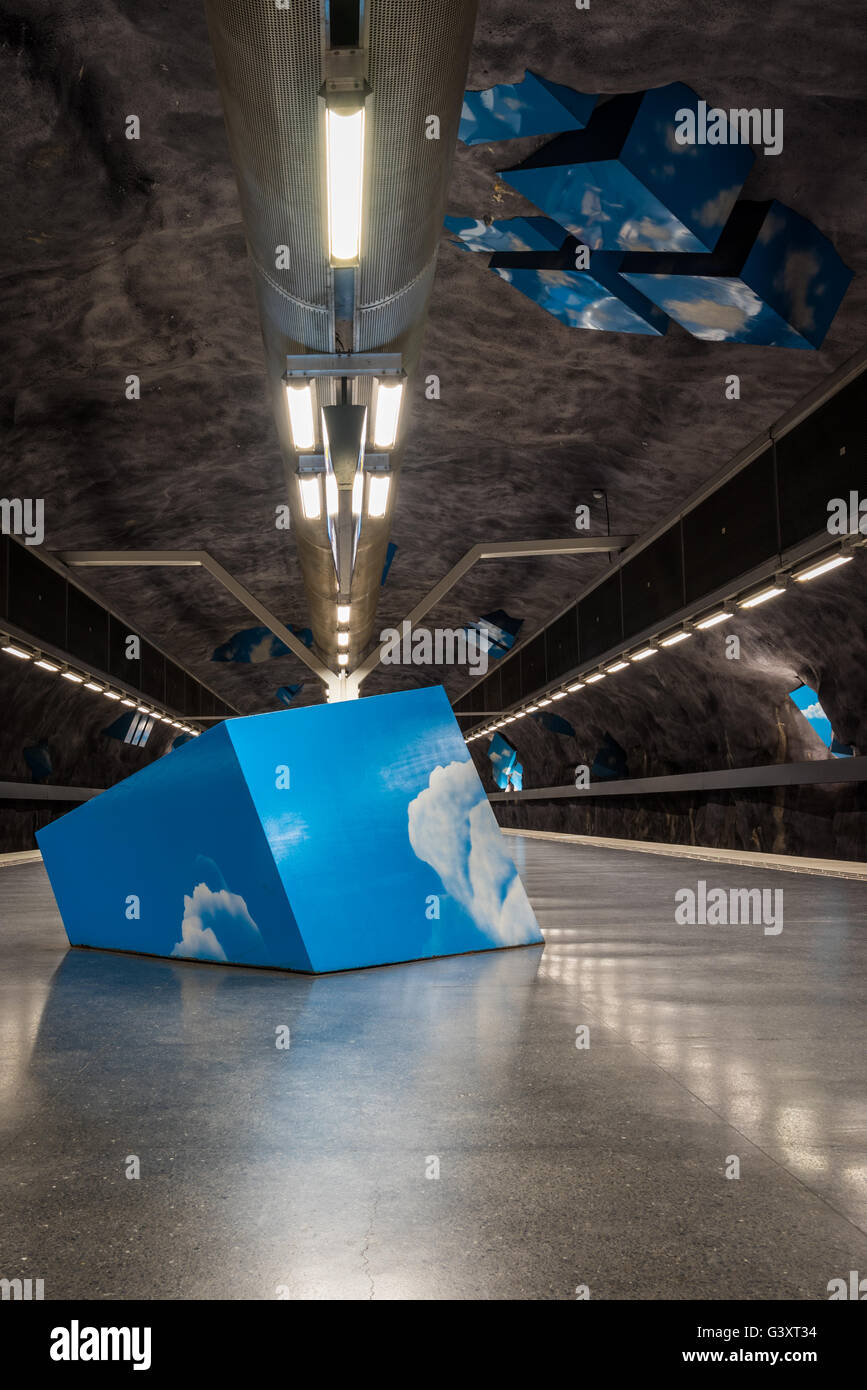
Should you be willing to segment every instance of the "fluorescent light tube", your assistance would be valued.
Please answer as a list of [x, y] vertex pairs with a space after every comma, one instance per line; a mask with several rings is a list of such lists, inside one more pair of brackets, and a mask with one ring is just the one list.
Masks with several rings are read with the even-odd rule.
[[131, 699], [126, 698], [121, 700], [122, 705], [129, 707], [135, 707], [135, 701]]
[[684, 630], [673, 634], [659, 642], [662, 647], [670, 647], [676, 645], [692, 636], [692, 633]]
[[648, 646], [631, 655], [630, 660], [633, 662], [640, 662], [658, 653], [656, 648], [652, 646]]
[[108, 698], [117, 701], [121, 699], [120, 695], [116, 693], [106, 689], [103, 693]]
[[290, 380], [285, 383], [291, 430], [294, 448], [299, 452], [312, 450], [315, 446], [315, 426], [313, 404], [313, 390], [311, 382]]
[[351, 503], [352, 513], [354, 519], [360, 517], [362, 511], [364, 487], [364, 475], [363, 470], [357, 469], [353, 479]]
[[350, 622], [351, 605], [347, 604], [343, 605], [337, 605], [337, 621], [342, 624]]
[[[804, 582], [809, 581], [842, 565], [852, 560], [854, 556], [841, 554], [837, 554], [815, 564], [809, 568], [794, 574], [796, 582]], [[10, 650], [8, 647], [3, 650]]]
[[739, 602], [738, 606], [741, 608], [751, 608], [759, 605], [784, 592], [784, 588], [775, 585], [771, 585], [765, 589], [758, 592]]
[[368, 490], [368, 518], [375, 519], [384, 517], [386, 513], [390, 482], [390, 473], [371, 473], [369, 477]]
[[334, 472], [326, 473], [326, 482], [325, 486], [326, 496], [326, 507], [328, 516], [332, 518], [337, 515], [339, 504], [339, 491], [336, 477]]
[[19, 658], [30, 660], [31, 658], [30, 654], [12, 645], [7, 645], [2, 648], [2, 650]]
[[91, 681], [85, 682], [85, 688], [93, 691], [97, 693], [103, 693], [103, 687], [95, 682]]
[[345, 264], [357, 262], [360, 253], [365, 119], [363, 107], [345, 113], [328, 106], [326, 115], [327, 182], [329, 249], [332, 262]]
[[541, 707], [546, 706], [551, 703], [551, 698], [540, 698], [538, 701], [538, 705]]
[[605, 678], [605, 673], [601, 672], [596, 672], [586, 677], [586, 683], [589, 684], [597, 682]]
[[347, 632], [337, 632], [337, 644], [339, 648], [348, 648], [350, 641], [350, 634]]
[[321, 514], [321, 492], [319, 476], [315, 474], [299, 474], [299, 487], [303, 512], [305, 519], [313, 521], [318, 520]]
[[344, 666], [348, 665], [349, 658], [347, 654], [342, 652], [338, 654], [338, 663], [340, 666]]
[[396, 440], [404, 386], [404, 379], [390, 380], [377, 379], [374, 418], [374, 446], [379, 449], [387, 450], [394, 447]]
[[63, 678], [75, 683], [84, 684], [83, 678], [71, 671], [65, 671], [61, 673]]
[[732, 613], [728, 611], [721, 611], [699, 621], [695, 623], [696, 628], [700, 630], [706, 630], [732, 617]]
[[531, 705], [527, 707], [526, 713], [533, 713], [538, 711], [538, 705]]
[[606, 668], [606, 673], [614, 673], [626, 668], [628, 664], [626, 661], [619, 660]]
[[560, 700], [566, 698], [567, 690], [559, 690], [561, 691], [554, 692], [552, 696], [552, 700]]
[[51, 662], [44, 659], [38, 659], [35, 664], [43, 669], [52, 672], [56, 672], [60, 670], [59, 666]]
[[567, 693], [573, 693], [583, 688], [584, 688], [584, 683], [579, 681], [574, 683], [567, 688]]

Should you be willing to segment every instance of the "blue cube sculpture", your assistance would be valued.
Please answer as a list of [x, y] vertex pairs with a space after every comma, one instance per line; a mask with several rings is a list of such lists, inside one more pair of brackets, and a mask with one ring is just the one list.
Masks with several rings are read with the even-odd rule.
[[445, 216], [444, 225], [458, 240], [458, 244], [467, 250], [478, 252], [530, 251], [535, 250], [550, 251], [560, 248], [567, 236], [565, 230], [558, 224], [546, 218], [513, 218], [486, 222], [480, 219], [452, 216]]
[[594, 250], [703, 252], [713, 250], [755, 159], [750, 147], [742, 144], [699, 145], [678, 143], [678, 112], [698, 110], [699, 96], [684, 84], [674, 83], [653, 90], [615, 97], [597, 107], [585, 130], [563, 134], [543, 147], [514, 169], [501, 172], [499, 177]]
[[561, 251], [550, 253], [539, 252], [497, 254], [491, 258], [490, 269], [568, 327], [662, 336], [667, 330], [669, 320], [649, 299], [630, 286], [618, 273], [624, 258], [622, 253], [589, 252], [589, 269], [576, 269], [577, 243], [570, 238]]
[[217, 726], [37, 832], [37, 838], [70, 943], [183, 959], [273, 967], [315, 973], [543, 942], [538, 925], [442, 687], [234, 719]]
[[503, 84], [479, 91], [467, 91], [464, 98], [458, 138], [467, 145], [549, 134], [583, 128], [589, 119], [597, 100], [596, 95], [586, 95], [566, 86], [549, 81], [527, 69], [521, 83]]
[[819, 349], [853, 276], [828, 239], [809, 221], [777, 201], [759, 202], [739, 201], [714, 254], [709, 256], [677, 255], [662, 257], [637, 254], [624, 256], [619, 274], [695, 337], [709, 341], [724, 341], [806, 349]]

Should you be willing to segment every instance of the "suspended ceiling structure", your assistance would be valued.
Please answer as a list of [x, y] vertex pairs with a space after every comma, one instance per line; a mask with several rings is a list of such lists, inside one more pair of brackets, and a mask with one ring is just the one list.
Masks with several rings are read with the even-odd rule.
[[[407, 389], [417, 371], [473, 34], [476, 5], [463, 0], [379, 0], [323, 6], [316, 0], [299, 0], [286, 9], [234, 0], [206, 0], [207, 16], [254, 279], [274, 417], [284, 463], [286, 490], [316, 650], [335, 673], [349, 673], [371, 640], [407, 430]], [[438, 120], [437, 138], [429, 138], [431, 114]]]

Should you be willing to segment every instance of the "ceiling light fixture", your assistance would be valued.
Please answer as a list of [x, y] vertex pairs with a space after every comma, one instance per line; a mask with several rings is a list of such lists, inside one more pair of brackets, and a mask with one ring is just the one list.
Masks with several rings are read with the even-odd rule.
[[369, 473], [367, 512], [369, 519], [379, 519], [384, 517], [386, 513], [390, 486], [390, 474], [386, 472]]
[[342, 652], [338, 654], [337, 660], [339, 666], [347, 666], [348, 664], [349, 658], [347, 653]]
[[567, 687], [567, 693], [573, 693], [579, 690], [584, 688], [584, 682], [578, 681]]
[[606, 678], [604, 672], [596, 672], [586, 677], [586, 684], [591, 684]]
[[373, 440], [376, 448], [386, 450], [392, 449], [396, 442], [404, 388], [404, 379], [377, 379], [375, 392]]
[[684, 640], [690, 638], [693, 634], [686, 630], [682, 630], [671, 635], [661, 640], [660, 646], [667, 648], [678, 644]]
[[85, 688], [93, 691], [97, 693], [103, 693], [103, 687], [95, 682], [91, 681], [87, 681], [85, 684]]
[[320, 479], [317, 473], [304, 471], [298, 473], [299, 488], [303, 513], [306, 520], [313, 521], [319, 520], [321, 513], [321, 490]]
[[851, 561], [854, 557], [848, 554], [839, 553], [813, 564], [809, 568], [795, 573], [793, 577], [798, 582], [807, 582], [842, 565]]
[[656, 654], [658, 649], [653, 646], [646, 646], [630, 656], [630, 660], [635, 663], [640, 662]]
[[549, 705], [551, 702], [551, 698], [540, 698], [538, 701], [538, 705], [541, 707]]
[[553, 692], [552, 697], [553, 700], [560, 700], [566, 698], [567, 693], [566, 689], [555, 692]]
[[3, 646], [2, 650], [20, 659], [24, 659], [28, 660], [32, 659], [31, 654], [11, 644]]
[[338, 604], [337, 609], [337, 622], [343, 624], [347, 624], [350, 622], [351, 610], [351, 606], [348, 604]]
[[696, 628], [703, 631], [711, 628], [728, 619], [733, 618], [733, 613], [727, 610], [723, 610], [713, 614], [695, 623]]
[[606, 668], [606, 673], [614, 673], [626, 668], [628, 664], [625, 660], [619, 660]]
[[71, 682], [79, 684], [84, 684], [84, 678], [71, 671], [67, 670], [61, 673], [63, 678], [68, 680]]
[[340, 265], [357, 264], [360, 255], [363, 181], [365, 119], [363, 103], [352, 109], [329, 104], [326, 109], [327, 187], [329, 252], [332, 263]]
[[738, 606], [743, 609], [749, 609], [760, 605], [776, 596], [780, 595], [785, 591], [785, 587], [775, 583], [738, 602]]
[[108, 690], [104, 690], [103, 693], [106, 697], [112, 700], [117, 701], [121, 699], [120, 695], [112, 691]]
[[337, 632], [337, 646], [340, 648], [348, 648], [350, 641], [350, 634], [347, 632]]
[[50, 672], [55, 673], [59, 671], [60, 669], [59, 665], [53, 663], [43, 658], [36, 660], [35, 664], [41, 668]]
[[286, 380], [285, 385], [293, 444], [297, 452], [309, 451], [315, 447], [316, 440], [312, 382], [303, 380]]

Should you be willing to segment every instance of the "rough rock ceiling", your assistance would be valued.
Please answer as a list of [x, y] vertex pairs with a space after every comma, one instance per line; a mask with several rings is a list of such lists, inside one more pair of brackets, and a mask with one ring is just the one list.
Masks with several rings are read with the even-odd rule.
[[[286, 622], [306, 624], [305, 602], [291, 537], [273, 525], [283, 492], [244, 241], [203, 13], [162, 0], [21, 0], [0, 10], [1, 146], [8, 201], [2, 231], [4, 496], [44, 496], [48, 548], [208, 549]], [[470, 86], [517, 81], [528, 66], [561, 83], [611, 93], [683, 79], [714, 105], [784, 108], [785, 151], [757, 161], [744, 196], [777, 197], [817, 223], [857, 275], [820, 353], [700, 343], [673, 324], [664, 340], [569, 331], [485, 271], [483, 261], [443, 241], [421, 372], [441, 377], [442, 399], [428, 403], [418, 389], [392, 539], [400, 546], [380, 606], [382, 626], [392, 625], [477, 539], [568, 536], [574, 507], [597, 485], [608, 489], [614, 531], [643, 532], [865, 341], [867, 102], [864, 98], [865, 38], [857, 0], [831, 0], [818, 12], [793, 0], [758, 7], [753, 0], [620, 0], [577, 12], [566, 0], [481, 0]], [[276, 688], [308, 674], [292, 657], [252, 667], [210, 664], [211, 650], [251, 619], [202, 573], [91, 570], [87, 583], [241, 709], [274, 708]], [[484, 564], [456, 589], [429, 620], [452, 627], [497, 606], [525, 619], [526, 636], [605, 564], [598, 558]], [[497, 166], [516, 162], [532, 146], [458, 148], [448, 209], [458, 215], [515, 215], [529, 206], [494, 179]], [[366, 694], [441, 678], [454, 696], [468, 683], [465, 672], [388, 668], [369, 678]], [[741, 376], [742, 400], [724, 400], [723, 378], [733, 371]], [[142, 401], [124, 399], [127, 374], [142, 376]], [[124, 139], [124, 120], [132, 112], [142, 121], [139, 142]], [[318, 683], [311, 679], [300, 699], [320, 699]]]

